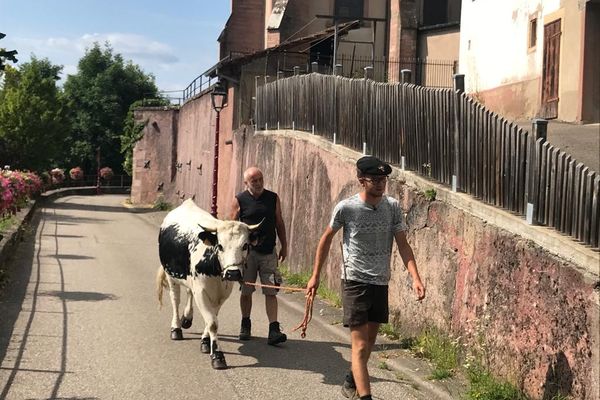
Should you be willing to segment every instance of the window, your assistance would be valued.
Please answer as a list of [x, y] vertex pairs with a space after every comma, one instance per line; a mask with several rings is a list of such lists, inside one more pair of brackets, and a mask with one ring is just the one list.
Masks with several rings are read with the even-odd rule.
[[531, 49], [535, 47], [537, 42], [537, 18], [532, 18], [529, 22], [528, 48]]
[[360, 18], [364, 16], [364, 0], [335, 0], [335, 15], [341, 17], [356, 18]]
[[421, 7], [420, 26], [429, 26], [452, 23], [460, 23], [461, 7], [462, 4], [460, 0], [422, 0]]

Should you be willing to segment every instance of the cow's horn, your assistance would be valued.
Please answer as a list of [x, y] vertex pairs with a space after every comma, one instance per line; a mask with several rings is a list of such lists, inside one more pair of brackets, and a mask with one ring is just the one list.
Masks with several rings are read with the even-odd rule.
[[258, 229], [264, 221], [265, 219], [264, 217], [258, 224], [252, 225], [248, 225], [248, 228], [252, 231]]
[[198, 224], [204, 231], [211, 232], [216, 232], [218, 229], [218, 223], [219, 221], [215, 219], [214, 221], [203, 221], [202, 223]]

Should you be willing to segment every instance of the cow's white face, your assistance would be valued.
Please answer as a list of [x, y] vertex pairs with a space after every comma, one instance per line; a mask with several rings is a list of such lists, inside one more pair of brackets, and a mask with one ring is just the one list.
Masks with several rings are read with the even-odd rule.
[[223, 279], [232, 280], [240, 280], [243, 278], [242, 273], [250, 248], [250, 230], [246, 224], [234, 221], [222, 221], [216, 233], [217, 239], [216, 249], [218, 258], [222, 268], [223, 275]]
[[[236, 221], [218, 221], [218, 223], [210, 228], [201, 226], [208, 235], [200, 234], [199, 238], [204, 241], [204, 246], [212, 246], [218, 262], [223, 279], [234, 281], [242, 280], [242, 273], [251, 245], [256, 245], [257, 239], [252, 233], [260, 226], [260, 223], [256, 225], [248, 225], [244, 223]], [[196, 265], [196, 257], [192, 256], [192, 265]], [[204, 257], [205, 248], [201, 251]], [[200, 255], [198, 251], [194, 253]]]

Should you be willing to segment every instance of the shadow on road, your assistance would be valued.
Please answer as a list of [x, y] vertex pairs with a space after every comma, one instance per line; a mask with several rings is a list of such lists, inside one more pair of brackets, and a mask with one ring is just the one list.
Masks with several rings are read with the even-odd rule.
[[[305, 339], [293, 339], [288, 337], [288, 341], [278, 346], [267, 346], [265, 337], [255, 338], [249, 341], [240, 342], [237, 336], [225, 335], [219, 335], [219, 340], [223, 342], [229, 342], [240, 344], [238, 351], [240, 355], [256, 359], [255, 363], [240, 365], [230, 365], [229, 368], [269, 368], [307, 371], [322, 375], [322, 384], [337, 386], [341, 384], [350, 366], [349, 362], [343, 358], [340, 349], [349, 349], [349, 344], [337, 342], [314, 341]], [[371, 382], [397, 382], [392, 380], [387, 380], [371, 376]]]
[[67, 210], [78, 210], [96, 212], [108, 212], [113, 213], [117, 212], [126, 213], [137, 213], [141, 214], [146, 213], [156, 212], [156, 210], [149, 208], [128, 208], [124, 206], [117, 206], [95, 205], [76, 203], [59, 202], [61, 203], [54, 203], [52, 207], [56, 209]]
[[62, 300], [69, 301], [97, 301], [112, 300], [116, 300], [119, 298], [114, 295], [95, 292], [75, 292], [53, 291], [48, 291], [44, 292], [40, 292], [39, 295], [42, 296], [53, 296], [57, 297]]
[[[54, 382], [50, 396], [51, 399], [68, 399], [57, 396], [63, 380], [68, 372], [66, 368], [68, 335], [68, 301], [93, 301], [116, 300], [116, 295], [94, 292], [66, 292], [63, 265], [64, 259], [79, 260], [90, 259], [94, 257], [60, 253], [58, 229], [58, 225], [102, 222], [106, 220], [93, 218], [76, 218], [66, 215], [57, 214], [55, 210], [58, 205], [65, 205], [70, 203], [52, 203], [35, 211], [25, 235], [9, 265], [9, 281], [4, 291], [0, 293], [0, 364], [4, 361], [10, 347], [11, 365], [4, 365], [3, 368], [11, 371], [4, 386], [0, 388], [0, 399], [6, 399], [18, 373], [22, 369], [22, 364], [29, 341], [32, 336], [31, 329], [36, 315], [47, 311], [38, 310], [38, 301], [40, 296], [55, 296], [60, 299], [62, 319], [62, 329], [60, 355], [60, 367], [54, 371], [44, 371], [52, 374]], [[59, 274], [57, 283], [61, 289], [53, 291], [40, 291], [43, 264], [41, 252], [41, 242], [43, 236], [55, 237], [55, 246], [53, 254], [47, 257], [55, 258]], [[20, 324], [22, 332], [14, 332], [16, 323], [21, 313], [24, 324]], [[89, 397], [68, 397], [72, 400], [94, 400]], [[28, 294], [27, 286], [31, 288]]]

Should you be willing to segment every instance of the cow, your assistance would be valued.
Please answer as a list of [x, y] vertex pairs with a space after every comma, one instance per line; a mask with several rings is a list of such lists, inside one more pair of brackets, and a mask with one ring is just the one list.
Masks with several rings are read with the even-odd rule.
[[[186, 329], [191, 327], [193, 318], [193, 306], [194, 298], [205, 323], [201, 341], [201, 352], [210, 354], [212, 367], [216, 369], [226, 369], [227, 365], [223, 352], [219, 351], [217, 340], [218, 323], [217, 318], [220, 308], [230, 295], [235, 284], [243, 279], [243, 270], [250, 247], [257, 243], [256, 231], [260, 224], [250, 225], [236, 221], [220, 221], [198, 206], [190, 198], [168, 213], [160, 227], [159, 238], [159, 256], [161, 264], [158, 269], [156, 279], [159, 304], [162, 305], [163, 288], [169, 288], [173, 314], [171, 325], [171, 340], [183, 340], [182, 328]], [[182, 285], [187, 294], [186, 306], [181, 317], [179, 312], [180, 290]]]

